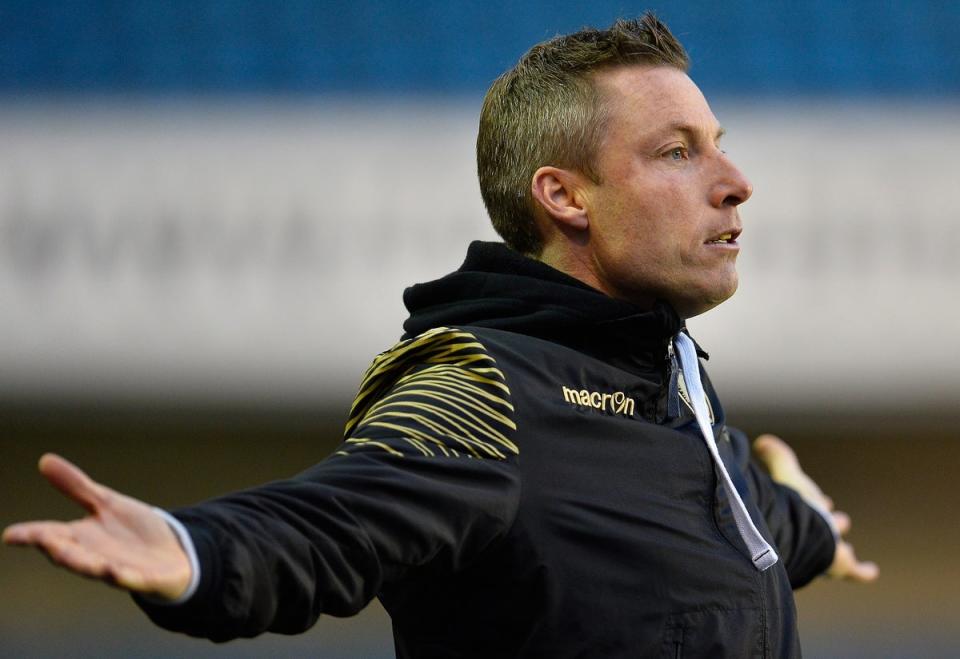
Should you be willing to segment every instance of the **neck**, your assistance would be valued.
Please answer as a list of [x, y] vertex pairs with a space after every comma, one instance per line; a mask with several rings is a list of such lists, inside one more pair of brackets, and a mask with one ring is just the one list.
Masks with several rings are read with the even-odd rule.
[[642, 309], [650, 310], [654, 307], [656, 299], [652, 296], [623, 291], [609, 285], [602, 277], [598, 276], [595, 265], [586, 250], [572, 249], [554, 244], [545, 246], [541, 253], [534, 258], [578, 280], [610, 297], [632, 303]]

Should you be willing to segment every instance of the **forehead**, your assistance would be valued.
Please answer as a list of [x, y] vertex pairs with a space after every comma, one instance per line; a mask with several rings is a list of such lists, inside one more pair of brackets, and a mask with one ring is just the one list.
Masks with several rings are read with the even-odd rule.
[[702, 130], [712, 135], [719, 131], [719, 125], [700, 89], [684, 72], [673, 67], [637, 65], [610, 69], [596, 74], [594, 81], [609, 112], [611, 130], [628, 130], [632, 133], [651, 134], [664, 131], [676, 126], [687, 126]]

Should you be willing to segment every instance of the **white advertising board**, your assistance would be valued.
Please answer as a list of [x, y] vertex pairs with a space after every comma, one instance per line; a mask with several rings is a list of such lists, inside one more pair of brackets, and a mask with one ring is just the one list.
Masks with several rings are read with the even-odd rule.
[[[460, 102], [293, 101], [42, 104], [7, 105], [0, 113], [0, 397], [233, 402], [297, 405], [349, 400], [368, 361], [398, 338], [403, 317], [402, 288], [456, 268], [470, 239], [493, 239], [477, 190], [473, 151], [478, 100]], [[756, 193], [742, 209], [741, 289], [735, 298], [689, 325], [711, 355], [711, 373], [726, 399], [774, 408], [853, 407], [948, 403], [960, 386], [960, 363], [950, 341], [960, 333], [958, 298], [960, 232], [955, 205], [960, 130], [957, 107], [725, 103], [714, 109], [728, 129], [725, 148], [754, 182]]]

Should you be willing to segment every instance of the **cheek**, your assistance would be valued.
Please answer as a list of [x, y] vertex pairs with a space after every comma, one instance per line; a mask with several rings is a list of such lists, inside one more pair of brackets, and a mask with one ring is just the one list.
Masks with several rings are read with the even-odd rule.
[[638, 200], [636, 205], [638, 222], [647, 230], [669, 235], [672, 240], [676, 240], [690, 224], [695, 208], [687, 197], [673, 185], [661, 185], [647, 190], [646, 195], [642, 200]]
[[619, 187], [620, 194], [613, 194], [597, 200], [594, 224], [596, 229], [593, 238], [597, 247], [616, 263], [627, 264], [632, 268], [650, 266], [655, 263], [661, 266], [675, 264], [691, 251], [690, 217], [693, 209], [682, 193], [682, 181], [662, 180], [656, 185], [623, 185]]

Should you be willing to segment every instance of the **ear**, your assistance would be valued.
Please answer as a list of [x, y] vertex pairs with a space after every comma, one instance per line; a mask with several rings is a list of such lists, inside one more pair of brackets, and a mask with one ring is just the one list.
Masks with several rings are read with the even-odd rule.
[[585, 177], [575, 172], [551, 166], [544, 166], [535, 171], [532, 180], [532, 195], [543, 209], [548, 217], [568, 229], [586, 230], [589, 224], [583, 191]]

